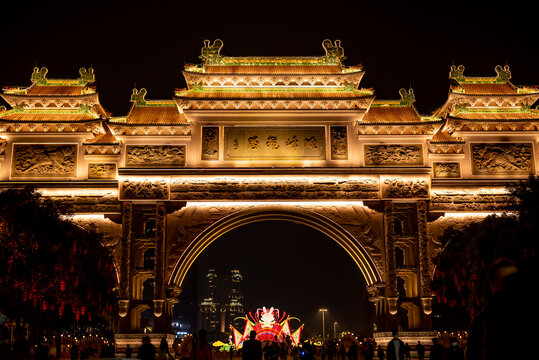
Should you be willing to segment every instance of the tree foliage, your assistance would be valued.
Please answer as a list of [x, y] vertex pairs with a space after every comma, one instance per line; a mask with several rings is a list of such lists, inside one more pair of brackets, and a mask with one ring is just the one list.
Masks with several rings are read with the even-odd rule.
[[6, 308], [8, 315], [12, 318], [39, 325], [41, 330], [50, 328], [76, 335], [87, 333], [108, 334], [110, 322], [116, 303], [116, 295], [113, 289], [116, 285], [115, 271], [111, 256], [101, 244], [99, 236], [75, 225], [61, 216], [65, 211], [30, 189], [0, 191], [0, 258], [5, 260], [0, 263], [0, 304]]
[[507, 188], [514, 198], [512, 213], [499, 216], [488, 216], [483, 221], [473, 223], [459, 230], [449, 228], [440, 239], [444, 248], [436, 260], [436, 269], [432, 285], [435, 294], [434, 311], [435, 319], [441, 316], [441, 325], [449, 330], [461, 330], [467, 327], [472, 318], [484, 305], [490, 291], [487, 274], [490, 264], [498, 258], [509, 258], [515, 261], [521, 270], [527, 274], [537, 273], [537, 235], [539, 231], [539, 179], [532, 176], [529, 180]]

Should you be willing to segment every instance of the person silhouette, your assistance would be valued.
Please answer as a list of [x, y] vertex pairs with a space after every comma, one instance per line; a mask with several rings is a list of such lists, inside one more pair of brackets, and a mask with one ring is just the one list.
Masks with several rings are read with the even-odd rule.
[[256, 339], [256, 331], [251, 329], [249, 336], [249, 340], [243, 341], [242, 356], [242, 360], [262, 360], [262, 343]]

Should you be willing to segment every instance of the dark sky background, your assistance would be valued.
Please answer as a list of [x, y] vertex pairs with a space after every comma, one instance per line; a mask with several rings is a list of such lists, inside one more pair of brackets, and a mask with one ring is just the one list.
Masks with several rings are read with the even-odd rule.
[[[185, 62], [197, 63], [203, 40], [221, 38], [224, 42], [223, 54], [233, 56], [262, 55], [323, 56], [322, 39], [341, 39], [345, 52], [347, 65], [363, 64], [366, 71], [361, 87], [373, 87], [378, 98], [398, 98], [398, 89], [412, 85], [415, 91], [419, 112], [429, 114], [443, 104], [447, 96], [449, 67], [453, 64], [466, 66], [465, 76], [495, 75], [494, 66], [510, 64], [515, 84], [530, 85], [539, 84], [538, 2], [511, 1], [501, 5], [493, 1], [432, 1], [426, 6], [422, 2], [352, 1], [209, 1], [95, 1], [4, 1], [0, 7], [2, 40], [0, 62], [0, 85], [28, 85], [33, 66], [47, 66], [49, 77], [78, 77], [78, 67], [94, 66], [101, 103], [116, 116], [125, 115], [130, 107], [129, 97], [134, 86], [147, 88], [149, 100], [172, 98], [174, 89], [186, 86], [180, 72]], [[233, 266], [244, 273], [246, 304], [254, 310], [261, 305], [276, 306], [300, 318], [311, 327], [319, 326], [318, 305], [328, 306], [328, 323], [335, 320], [351, 327], [361, 325], [365, 315], [362, 311], [364, 290], [360, 273], [341, 249], [321, 234], [290, 224], [259, 223], [238, 229], [217, 240], [200, 258], [197, 266], [203, 273], [208, 267]]]
[[[368, 302], [364, 279], [358, 267], [344, 249], [330, 238], [307, 226], [283, 221], [264, 221], [243, 226], [227, 233], [212, 243], [196, 261], [188, 273], [182, 295], [183, 302], [178, 306], [177, 313], [185, 316], [192, 324], [196, 324], [196, 303], [207, 296], [197, 283], [199, 278], [203, 281], [203, 277], [209, 269], [215, 269], [219, 275], [226, 276], [233, 269], [239, 269], [243, 276], [242, 286], [245, 310], [255, 312], [264, 305], [268, 308], [272, 306], [286, 312], [291, 316], [300, 318], [305, 325], [306, 334], [320, 334], [322, 330], [322, 315], [317, 311], [321, 308], [329, 309], [325, 316], [326, 332], [333, 334], [333, 322], [338, 321], [337, 331], [348, 330], [362, 334], [368, 334], [372, 329], [372, 309]], [[299, 326], [299, 322], [293, 321], [290, 326]]]

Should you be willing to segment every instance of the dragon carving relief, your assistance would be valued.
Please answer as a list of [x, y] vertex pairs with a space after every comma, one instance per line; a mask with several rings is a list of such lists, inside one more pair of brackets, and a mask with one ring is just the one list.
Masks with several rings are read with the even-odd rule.
[[13, 151], [13, 159], [12, 172], [13, 176], [50, 177], [71, 177], [76, 176], [77, 152], [77, 145], [59, 145], [15, 144]]
[[474, 175], [511, 174], [520, 175], [533, 173], [533, 149], [531, 143], [479, 143], [471, 145], [472, 162]]

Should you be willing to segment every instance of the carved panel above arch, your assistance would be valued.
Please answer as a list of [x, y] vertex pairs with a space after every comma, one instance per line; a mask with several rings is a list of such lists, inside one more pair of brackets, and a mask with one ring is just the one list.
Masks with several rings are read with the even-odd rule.
[[331, 126], [331, 160], [344, 160], [348, 159], [348, 149], [347, 130], [347, 126]]
[[433, 162], [433, 174], [434, 178], [461, 178], [460, 171], [460, 162]]
[[126, 167], [181, 167], [185, 166], [185, 145], [126, 145]]
[[88, 179], [116, 179], [116, 163], [88, 163]]
[[202, 139], [201, 160], [219, 160], [219, 127], [215, 126], [209, 127], [202, 127]]
[[147, 200], [151, 199], [162, 200], [168, 200], [169, 196], [169, 185], [167, 179], [138, 177], [136, 178], [130, 178], [120, 181], [120, 199], [123, 200], [132, 199]]
[[78, 146], [75, 144], [50, 144], [45, 145], [41, 144], [13, 144], [12, 176], [17, 177], [76, 177], [77, 155]]
[[421, 144], [396, 145], [390, 144], [379, 144], [375, 145], [364, 145], [365, 166], [419, 166], [423, 165], [423, 152]]
[[533, 147], [532, 143], [473, 143], [471, 146], [472, 168], [474, 175], [522, 175], [534, 173], [533, 154]]

